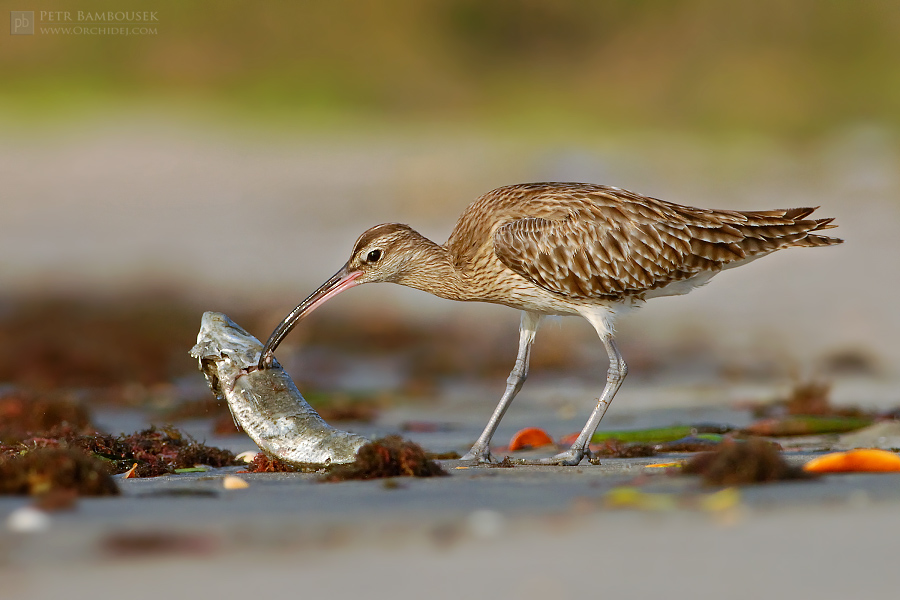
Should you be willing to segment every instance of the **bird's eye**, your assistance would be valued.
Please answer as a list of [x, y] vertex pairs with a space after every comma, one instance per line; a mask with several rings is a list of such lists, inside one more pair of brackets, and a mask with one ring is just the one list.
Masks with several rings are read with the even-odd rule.
[[367, 262], [371, 263], [375, 263], [380, 259], [382, 255], [382, 251], [379, 249], [374, 249], [368, 253], [366, 258]]

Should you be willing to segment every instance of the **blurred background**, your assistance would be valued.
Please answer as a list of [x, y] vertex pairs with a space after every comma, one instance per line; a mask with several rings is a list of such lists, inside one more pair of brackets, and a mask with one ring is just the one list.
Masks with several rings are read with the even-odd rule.
[[[169, 405], [207, 394], [188, 354], [203, 310], [226, 311], [263, 340], [289, 310], [344, 263], [358, 233], [379, 222], [404, 221], [442, 243], [465, 206], [485, 191], [514, 182], [560, 180], [603, 183], [694, 206], [751, 209], [820, 205], [821, 217], [835, 216], [844, 246], [789, 250], [724, 275], [688, 296], [658, 300], [619, 322], [619, 339], [632, 373], [618, 400], [622, 406], [666, 406], [678, 385], [689, 385], [686, 403], [733, 401], [755, 385], [769, 393], [799, 377], [833, 380], [837, 399], [859, 403], [897, 402], [900, 320], [897, 309], [900, 208], [900, 6], [890, 1], [726, 3], [704, 0], [657, 3], [556, 1], [323, 2], [190, 4], [168, 1], [130, 3], [124, 16], [119, 1], [45, 1], [38, 6], [4, 3], [8, 11], [33, 8], [34, 34], [9, 31], [0, 44], [0, 382], [48, 390], [89, 390], [90, 401]], [[430, 399], [468, 393], [467, 383], [488, 385], [478, 399], [486, 416], [514, 359], [518, 315], [506, 307], [459, 305], [392, 285], [359, 288], [334, 300], [295, 331], [279, 353], [304, 392]], [[547, 325], [537, 338], [530, 393], [547, 401], [569, 389], [581, 412], [602, 384], [606, 358], [591, 328], [578, 319]], [[100, 20], [109, 11], [129, 22], [116, 33]]]

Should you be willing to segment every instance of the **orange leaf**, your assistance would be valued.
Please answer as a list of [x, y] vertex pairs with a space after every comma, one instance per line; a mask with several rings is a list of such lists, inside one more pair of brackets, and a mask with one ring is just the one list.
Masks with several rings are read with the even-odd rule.
[[829, 473], [844, 472], [881, 472], [900, 471], [900, 456], [891, 452], [875, 449], [859, 449], [846, 452], [832, 453], [811, 460], [803, 466], [804, 471]]
[[521, 430], [516, 433], [511, 440], [509, 447], [509, 451], [515, 451], [523, 449], [536, 448], [555, 444], [553, 440], [544, 430], [534, 427], [530, 427]]
[[125, 473], [123, 478], [137, 478], [136, 471], [138, 464], [139, 463], [134, 463], [132, 467]]

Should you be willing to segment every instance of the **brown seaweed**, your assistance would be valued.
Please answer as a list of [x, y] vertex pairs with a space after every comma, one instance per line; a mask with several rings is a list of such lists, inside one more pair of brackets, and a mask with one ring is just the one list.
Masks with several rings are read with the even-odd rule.
[[745, 441], [726, 440], [717, 449], [711, 452], [701, 453], [683, 466], [683, 473], [700, 475], [706, 485], [725, 486], [797, 479], [808, 479], [812, 477], [800, 467], [791, 465], [786, 462], [776, 446], [766, 440], [752, 438]]
[[448, 475], [438, 463], [429, 459], [423, 447], [393, 434], [370, 442], [359, 448], [356, 461], [352, 463], [331, 466], [322, 480], [332, 482], [357, 479], [369, 479], [395, 477], [430, 477]]

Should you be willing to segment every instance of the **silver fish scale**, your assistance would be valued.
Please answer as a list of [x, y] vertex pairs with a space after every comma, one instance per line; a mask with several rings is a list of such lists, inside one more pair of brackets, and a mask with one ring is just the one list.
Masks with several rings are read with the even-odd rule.
[[197, 343], [189, 353], [200, 360], [200, 367], [217, 397], [225, 399], [237, 424], [248, 434], [266, 455], [296, 466], [354, 462], [359, 447], [368, 442], [367, 438], [331, 427], [321, 417], [304, 399], [294, 383], [280, 365], [276, 363], [270, 369], [247, 372], [248, 367], [255, 367], [262, 349], [261, 343], [222, 313], [206, 312], [203, 316]]

